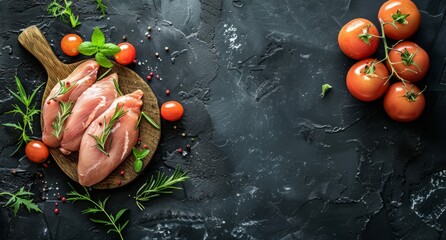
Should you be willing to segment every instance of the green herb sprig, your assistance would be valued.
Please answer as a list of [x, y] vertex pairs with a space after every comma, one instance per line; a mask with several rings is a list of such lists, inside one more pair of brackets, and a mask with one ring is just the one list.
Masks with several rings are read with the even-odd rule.
[[106, 11], [107, 7], [103, 2], [103, 0], [96, 0], [97, 5], [96, 9], [100, 10], [100, 11], [103, 17], [104, 16], [106, 15]]
[[122, 50], [116, 45], [111, 43], [105, 43], [105, 37], [103, 33], [99, 28], [100, 27], [95, 27], [91, 38], [91, 42], [89, 41], [85, 41], [79, 45], [78, 49], [80, 53], [84, 55], [89, 56], [95, 55], [95, 59], [101, 67], [110, 68], [114, 66], [106, 56], [112, 56], [116, 54]]
[[[72, 2], [70, 1], [64, 0], [63, 2], [59, 0], [53, 0], [49, 5], [47, 9], [50, 14], [51, 14], [55, 17], [59, 17], [62, 21], [67, 22], [68, 22], [67, 18], [68, 18], [71, 24], [72, 28], [74, 28], [80, 25], [79, 17], [74, 15], [71, 8]], [[62, 3], [63, 5], [60, 4]]]
[[160, 126], [151, 118], [146, 113], [141, 111], [140, 115], [138, 119], [137, 124], [135, 128], [136, 129], [138, 128], [142, 118], [144, 117], [151, 125], [157, 129], [160, 129]]
[[72, 109], [74, 105], [73, 102], [61, 102], [63, 101], [59, 102], [61, 110], [57, 114], [55, 121], [52, 124], [52, 126], [54, 130], [52, 133], [55, 137], [59, 139], [60, 136], [65, 130], [64, 126], [65, 122], [70, 115], [71, 115]]
[[14, 216], [16, 216], [21, 205], [23, 205], [27, 208], [28, 212], [31, 212], [31, 210], [38, 212], [42, 212], [40, 208], [34, 203], [32, 199], [29, 199], [30, 196], [35, 195], [32, 193], [24, 190], [24, 186], [23, 188], [22, 186], [18, 192], [14, 194], [9, 192], [0, 192], [0, 196], [9, 196], [9, 199], [4, 206], [5, 207], [9, 207], [13, 209]]
[[320, 96], [321, 98], [325, 97], [326, 93], [331, 89], [332, 89], [332, 86], [329, 84], [323, 84], [321, 87], [321, 92]]
[[178, 183], [186, 181], [189, 177], [185, 174], [187, 173], [181, 171], [180, 168], [176, 168], [173, 174], [169, 177], [162, 173], [158, 172], [157, 177], [152, 176], [149, 181], [142, 185], [137, 192], [135, 197], [136, 203], [140, 210], [144, 210], [144, 205], [140, 202], [146, 202], [162, 194], [170, 194], [174, 190], [178, 190], [183, 189], [174, 185]]
[[95, 201], [91, 198], [90, 194], [86, 188], [84, 187], [85, 194], [80, 193], [73, 189], [71, 192], [67, 193], [68, 198], [66, 199], [73, 202], [78, 201], [84, 201], [89, 202], [95, 206], [93, 207], [82, 210], [82, 213], [85, 214], [103, 213], [106, 218], [105, 220], [101, 219], [94, 218], [90, 218], [91, 221], [95, 223], [103, 224], [107, 227], [109, 227], [107, 233], [114, 232], [119, 235], [120, 239], [124, 239], [122, 235], [122, 232], [129, 222], [129, 220], [126, 221], [121, 225], [118, 221], [121, 217], [128, 209], [125, 208], [121, 209], [114, 215], [110, 213], [106, 210], [106, 204], [109, 197], [105, 198], [102, 202], [102, 200]]
[[117, 91], [119, 95], [119, 96], [123, 96], [123, 94], [118, 83], [114, 77], [113, 80], [114, 86]]
[[150, 150], [146, 149], [144, 149], [140, 151], [136, 148], [134, 146], [132, 150], [135, 158], [134, 168], [135, 172], [140, 172], [142, 168], [143, 164], [143, 162], [142, 160], [146, 157], [147, 157], [150, 152]]
[[30, 136], [28, 134], [28, 130], [32, 135], [33, 131], [32, 121], [35, 115], [40, 113], [40, 110], [36, 109], [36, 103], [32, 104], [33, 101], [36, 94], [43, 84], [39, 85], [32, 93], [32, 94], [28, 96], [19, 78], [16, 75], [15, 80], [17, 88], [17, 93], [9, 89], [8, 90], [14, 97], [22, 103], [23, 107], [19, 107], [17, 104], [12, 104], [14, 109], [10, 111], [6, 112], [6, 114], [16, 114], [20, 115], [22, 119], [21, 122], [15, 123], [2, 123], [3, 126], [12, 128], [21, 131], [21, 134], [18, 140], [17, 148], [15, 150], [11, 155], [15, 154], [25, 142], [25, 144], [30, 140]]
[[59, 79], [58, 83], [60, 86], [56, 94], [49, 99], [51, 100], [55, 100], [60, 96], [67, 93], [68, 92], [77, 84], [71, 84], [65, 83], [60, 80]]
[[[93, 135], [89, 135], [94, 138], [96, 142], [97, 143], [96, 148], [107, 156], [109, 156], [108, 152], [107, 151], [106, 143], [110, 135], [114, 125], [115, 125], [117, 121], [127, 113], [128, 112], [124, 111], [122, 106], [120, 107], [117, 103], [115, 111], [109, 122], [107, 124], [106, 117], [105, 115], [104, 118], [103, 124], [104, 128], [100, 136]], [[110, 145], [112, 141], [112, 139], [110, 139], [109, 144]]]

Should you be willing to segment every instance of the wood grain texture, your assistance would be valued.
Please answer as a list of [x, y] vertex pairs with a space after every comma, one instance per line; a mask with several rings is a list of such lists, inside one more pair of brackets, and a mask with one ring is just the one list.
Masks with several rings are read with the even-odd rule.
[[[36, 26], [31, 26], [26, 29], [19, 35], [18, 40], [32, 55], [36, 57], [43, 66], [48, 74], [48, 78], [45, 90], [43, 95], [42, 108], [49, 93], [59, 80], [65, 79], [82, 61], [71, 64], [65, 64], [58, 60], [44, 36]], [[119, 77], [119, 83], [123, 94], [130, 93], [140, 88], [144, 93], [143, 100], [143, 106], [141, 110], [148, 114], [160, 126], [160, 115], [159, 108], [156, 96], [146, 82], [137, 74], [133, 71], [119, 64], [113, 63], [114, 65], [110, 73], [117, 73]], [[101, 182], [91, 187], [101, 189], [107, 189], [116, 188], [128, 184], [139, 175], [133, 169], [135, 159], [131, 153], [130, 156], [105, 179]], [[146, 144], [151, 153], [143, 161], [143, 169], [140, 173], [146, 168], [153, 156], [156, 150], [160, 140], [161, 130], [154, 128], [151, 124], [142, 119], [140, 126], [140, 133], [141, 145]], [[63, 155], [58, 149], [52, 148], [50, 152], [55, 161], [65, 174], [78, 183], [77, 167], [78, 151], [68, 156]], [[98, 78], [106, 69], [101, 68], [98, 74]], [[125, 171], [124, 177], [119, 174], [121, 170]]]

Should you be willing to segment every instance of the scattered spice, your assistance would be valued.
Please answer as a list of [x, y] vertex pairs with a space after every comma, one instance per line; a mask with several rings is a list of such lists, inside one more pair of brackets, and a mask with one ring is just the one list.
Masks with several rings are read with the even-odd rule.
[[167, 45], [164, 49], [166, 52], [169, 51], [169, 47], [168, 49]]
[[58, 206], [59, 205], [58, 202], [55, 202], [55, 206]]
[[160, 79], [160, 76], [158, 75], [155, 76], [157, 77], [155, 78]]
[[188, 144], [186, 146], [187, 151], [190, 151], [191, 150], [191, 146], [192, 145]]
[[159, 53], [157, 51], [155, 54], [156, 57], [159, 57]]
[[150, 71], [149, 76], [153, 77], [154, 73], [152, 71], [151, 73]]
[[186, 133], [183, 132], [181, 135], [183, 138], [186, 137]]
[[12, 175], [16, 175], [17, 174], [17, 170], [15, 169], [14, 169], [11, 171]]
[[168, 89], [166, 89], [165, 92], [166, 95], [170, 95], [170, 90]]
[[48, 164], [47, 163], [43, 163], [43, 167], [48, 168]]
[[153, 79], [152, 78], [149, 74], [147, 77], [148, 82], [149, 81]]
[[126, 42], [127, 40], [127, 36], [125, 35], [122, 36], [122, 41]]
[[55, 214], [58, 214], [59, 213], [59, 209], [57, 208], [55, 208], [54, 211]]
[[148, 147], [147, 144], [144, 144], [143, 147], [145, 149], [149, 148]]
[[116, 181], [117, 185], [121, 185], [122, 184], [121, 180], [118, 180]]
[[153, 30], [152, 29], [151, 26], [148, 26], [147, 29], [149, 31]]
[[126, 173], [122, 170], [120, 172], [121, 177], [122, 176]]
[[64, 197], [63, 196], [61, 200], [63, 200], [61, 201], [65, 203], [66, 202], [66, 198]]
[[183, 149], [182, 148], [178, 148], [177, 151], [177, 152], [182, 153], [183, 151]]
[[151, 39], [151, 35], [149, 33], [147, 36], [148, 39]]

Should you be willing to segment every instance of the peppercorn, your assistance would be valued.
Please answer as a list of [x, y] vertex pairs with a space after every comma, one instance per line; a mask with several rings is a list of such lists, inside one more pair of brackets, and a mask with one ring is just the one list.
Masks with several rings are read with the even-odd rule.
[[159, 57], [159, 53], [157, 51], [155, 54], [156, 57]]
[[147, 80], [149, 81], [153, 79], [152, 78], [149, 74], [149, 76], [147, 76]]
[[169, 47], [168, 49], [167, 45], [164, 49], [166, 52], [169, 51]]
[[126, 173], [122, 170], [120, 172], [121, 177], [122, 176]]
[[165, 92], [166, 95], [170, 95], [170, 90], [168, 89], [166, 89]]
[[64, 197], [63, 196], [61, 200], [63, 200], [61, 201], [65, 203], [66, 202], [66, 198]]
[[191, 148], [190, 144], [187, 144], [186, 147], [187, 151], [190, 151], [191, 149]]
[[182, 153], [183, 151], [183, 149], [182, 148], [178, 148], [177, 151], [177, 152]]
[[58, 214], [59, 213], [59, 209], [57, 208], [55, 208], [54, 211], [55, 214]]
[[127, 36], [125, 35], [122, 36], [122, 41], [126, 42], [127, 40]]

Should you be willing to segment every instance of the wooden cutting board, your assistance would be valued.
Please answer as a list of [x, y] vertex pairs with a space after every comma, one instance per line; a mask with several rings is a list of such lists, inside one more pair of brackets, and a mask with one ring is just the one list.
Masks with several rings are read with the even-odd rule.
[[[57, 58], [41, 31], [35, 25], [27, 28], [19, 35], [18, 39], [22, 46], [30, 52], [42, 64], [46, 71], [48, 76], [46, 87], [42, 99], [42, 108], [49, 93], [59, 80], [65, 79], [82, 61], [70, 64], [64, 64]], [[117, 73], [119, 77], [119, 83], [123, 94], [130, 93], [140, 88], [144, 93], [143, 100], [143, 106], [141, 110], [148, 114], [160, 126], [160, 114], [157, 99], [149, 85], [137, 74], [128, 68], [113, 62], [114, 65], [110, 73]], [[132, 153], [131, 155], [105, 179], [92, 187], [99, 189], [107, 189], [116, 188], [128, 184], [137, 177], [139, 173], [136, 173], [133, 168], [135, 159]], [[142, 119], [140, 126], [140, 136], [141, 142], [140, 149], [146, 144], [151, 153], [143, 160], [143, 168], [140, 173], [146, 168], [153, 156], [160, 140], [161, 130], [154, 128], [151, 124]], [[62, 171], [75, 181], [78, 182], [77, 168], [78, 152], [73, 153], [68, 156], [64, 155], [56, 148], [51, 148], [50, 152], [54, 160], [58, 165]], [[98, 74], [98, 78], [106, 69], [101, 68]], [[126, 172], [122, 177], [120, 171]]]

